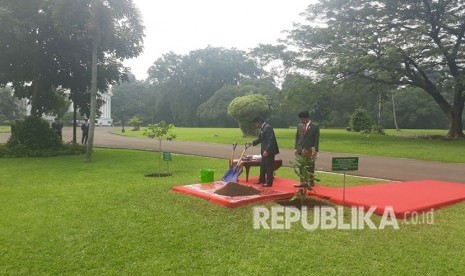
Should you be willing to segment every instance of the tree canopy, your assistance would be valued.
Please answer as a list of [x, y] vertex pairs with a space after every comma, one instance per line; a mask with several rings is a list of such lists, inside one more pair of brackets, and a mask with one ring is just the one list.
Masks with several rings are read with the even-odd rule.
[[[307, 23], [298, 25], [289, 33], [287, 50], [293, 54], [292, 66], [318, 72], [323, 76], [329, 77], [336, 83], [341, 83], [350, 78], [366, 79], [375, 82], [399, 86], [412, 86], [420, 88], [432, 97], [449, 119], [450, 125], [448, 136], [452, 138], [464, 137], [462, 119], [465, 95], [465, 49], [464, 45], [465, 25], [465, 6], [462, 0], [382, 0], [378, 1], [360, 0], [341, 1], [337, 0], [324, 0], [309, 6], [305, 13]], [[299, 51], [290, 51], [294, 46]]]
[[135, 81], [133, 82], [125, 82], [112, 88], [113, 97], [112, 98], [112, 116], [115, 121], [119, 121], [123, 119], [123, 115], [127, 119], [137, 115], [144, 123], [155, 123], [154, 115], [155, 109], [155, 105], [159, 95], [152, 85], [141, 81]]
[[[16, 97], [28, 99], [32, 106], [31, 113], [37, 117], [55, 110], [60, 100], [60, 94], [58, 88], [71, 89], [70, 97], [83, 114], [90, 114], [90, 104], [92, 43], [97, 25], [101, 30], [101, 50], [98, 54], [99, 72], [97, 87], [100, 92], [107, 91], [108, 87], [123, 78], [128, 71], [122, 64], [123, 59], [137, 55], [142, 49], [143, 28], [138, 13], [131, 1], [114, 0], [106, 1], [82, 0], [0, 0], [0, 21], [1, 25], [0, 34], [0, 85], [11, 83]], [[98, 24], [91, 23], [92, 13], [92, 6], [99, 6]]]
[[227, 112], [229, 104], [236, 98], [248, 94], [260, 94], [269, 97], [276, 97], [279, 91], [271, 79], [262, 79], [258, 80], [248, 79], [244, 79], [237, 85], [226, 85], [218, 90], [205, 102], [200, 105], [197, 111], [199, 118], [210, 125], [219, 126], [237, 126], [237, 124]]
[[2, 25], [0, 32], [0, 84], [12, 83], [16, 97], [29, 99], [32, 106], [31, 114], [38, 117], [57, 107], [52, 103], [57, 102], [57, 88], [70, 88], [71, 98], [77, 106], [84, 110], [88, 107], [91, 121], [89, 136], [87, 160], [90, 161], [93, 139], [94, 122], [97, 106], [97, 90], [106, 91], [110, 85], [122, 79], [128, 70], [121, 63], [125, 59], [137, 56], [142, 50], [144, 30], [139, 12], [131, 0], [14, 0], [0, 0], [0, 21]]
[[210, 47], [206, 48], [192, 51], [187, 55], [179, 55], [172, 53], [168, 53], [154, 63], [149, 69], [149, 76], [147, 80], [153, 84], [155, 89], [159, 90], [161, 95], [160, 99], [157, 103], [157, 118], [164, 120], [174, 122], [178, 125], [187, 126], [201, 126], [202, 124], [197, 114], [197, 110], [200, 105], [205, 102], [218, 90], [226, 85], [237, 85], [242, 79], [249, 78], [259, 78], [265, 73], [254, 61], [247, 57], [246, 52], [235, 49], [229, 49]]

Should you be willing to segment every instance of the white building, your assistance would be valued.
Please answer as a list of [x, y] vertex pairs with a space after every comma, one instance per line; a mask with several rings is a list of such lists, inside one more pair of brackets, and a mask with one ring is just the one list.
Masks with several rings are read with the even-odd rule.
[[[95, 122], [97, 126], [112, 126], [113, 124], [113, 120], [111, 117], [111, 99], [112, 95], [111, 90], [110, 91], [101, 95], [101, 97], [104, 102], [104, 104], [99, 108], [101, 116], [97, 118]], [[44, 114], [43, 119], [44, 119], [51, 122], [54, 120], [55, 116], [45, 115]], [[31, 115], [31, 105], [27, 103], [26, 108], [26, 114], [27, 116]], [[71, 102], [70, 108], [69, 106], [68, 112], [73, 112], [73, 105]], [[66, 90], [64, 94], [69, 95], [69, 90]]]
[[96, 119], [96, 125], [101, 126], [112, 126], [113, 124], [113, 120], [111, 117], [111, 100], [112, 94], [110, 90], [109, 92], [102, 95], [102, 100], [103, 98], [104, 103], [100, 109], [101, 115], [100, 117]]

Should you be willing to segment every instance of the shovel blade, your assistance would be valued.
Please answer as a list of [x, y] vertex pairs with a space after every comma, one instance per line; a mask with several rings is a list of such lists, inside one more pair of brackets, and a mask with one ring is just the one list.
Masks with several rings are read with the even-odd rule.
[[239, 176], [241, 172], [240, 168], [238, 168], [234, 166], [235, 167], [230, 168], [225, 174], [221, 180], [224, 182], [237, 182]]

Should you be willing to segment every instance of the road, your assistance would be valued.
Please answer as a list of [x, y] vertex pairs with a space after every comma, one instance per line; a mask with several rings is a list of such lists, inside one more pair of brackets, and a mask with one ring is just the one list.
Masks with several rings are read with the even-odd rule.
[[[348, 172], [348, 174], [353, 175], [392, 180], [401, 181], [424, 179], [431, 179], [463, 183], [465, 184], [465, 163], [446, 163], [397, 158], [371, 156], [328, 152], [320, 152], [316, 165], [316, 169], [320, 171], [331, 171], [332, 157], [344, 157], [359, 156], [359, 170]], [[227, 145], [195, 142], [179, 141], [163, 141], [163, 150], [175, 153], [229, 159], [231, 152], [231, 146]], [[123, 148], [131, 149], [154, 150], [157, 148], [157, 143], [151, 139], [143, 138], [132, 138], [110, 133], [115, 128], [103, 127], [97, 127], [93, 145], [100, 147]], [[293, 150], [281, 149], [281, 153], [277, 157], [283, 160], [284, 166], [289, 166], [294, 157]], [[72, 141], [72, 128], [64, 128], [63, 137], [64, 141]], [[0, 143], [5, 143], [9, 137], [9, 133], [0, 133]], [[255, 147], [248, 150], [248, 154], [259, 154], [259, 147]], [[81, 132], [78, 128], [78, 141], [80, 141]]]

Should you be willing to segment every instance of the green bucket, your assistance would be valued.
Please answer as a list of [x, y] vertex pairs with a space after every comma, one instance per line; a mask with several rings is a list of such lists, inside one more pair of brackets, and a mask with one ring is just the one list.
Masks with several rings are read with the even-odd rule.
[[201, 183], [206, 183], [213, 182], [214, 180], [214, 174], [215, 170], [211, 169], [201, 169], [200, 172], [199, 178]]

